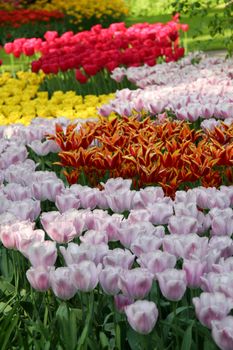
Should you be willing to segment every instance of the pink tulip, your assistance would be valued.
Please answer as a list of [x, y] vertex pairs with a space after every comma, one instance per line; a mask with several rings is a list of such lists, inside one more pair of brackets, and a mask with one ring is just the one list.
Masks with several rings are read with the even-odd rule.
[[233, 318], [232, 316], [228, 316], [219, 321], [212, 321], [211, 325], [212, 329], [212, 336], [215, 342], [221, 350], [232, 350], [233, 348], [233, 335], [232, 337], [233, 331]]
[[88, 292], [92, 290], [97, 286], [99, 279], [99, 273], [101, 268], [100, 264], [97, 268], [96, 265], [91, 261], [83, 261], [76, 265], [71, 265], [72, 274], [71, 275], [71, 279], [75, 287], [79, 290], [84, 292]]
[[80, 200], [80, 204], [82, 208], [86, 208], [93, 209], [98, 206], [99, 202], [100, 192], [97, 188], [90, 188], [87, 186], [81, 186], [83, 187], [81, 191], [78, 194], [78, 196]]
[[179, 258], [180, 257], [187, 259], [194, 259], [198, 257], [201, 258], [208, 253], [208, 238], [206, 237], [200, 237], [196, 234], [183, 235], [171, 234], [173, 235], [168, 235], [164, 237], [163, 242], [163, 250], [169, 253], [174, 255]]
[[39, 140], [33, 140], [29, 146], [37, 155], [41, 156], [45, 156], [49, 154], [50, 152], [53, 153], [58, 153], [60, 149], [60, 147], [52, 140], [47, 140], [43, 142], [42, 142]]
[[107, 244], [102, 243], [95, 246], [86, 243], [82, 243], [78, 245], [74, 243], [69, 243], [67, 249], [63, 248], [65, 247], [60, 247], [60, 250], [62, 254], [67, 265], [78, 264], [83, 261], [87, 260], [91, 260], [92, 261], [97, 265], [103, 262], [104, 257], [109, 253], [109, 248]]
[[147, 208], [151, 214], [151, 223], [155, 225], [163, 225], [168, 223], [169, 222], [169, 218], [173, 215], [173, 208], [171, 204], [163, 202], [159, 203], [148, 204]]
[[168, 228], [171, 234], [179, 234], [184, 235], [192, 233], [196, 233], [198, 229], [198, 225], [197, 221], [198, 220], [193, 217], [183, 216], [171, 216], [169, 220], [169, 223]]
[[35, 181], [32, 185], [32, 193], [34, 197], [35, 198], [42, 201], [47, 200], [54, 202], [56, 201], [56, 197], [62, 193], [64, 189], [64, 185], [62, 181], [58, 179], [56, 180], [52, 179], [48, 179], [43, 181], [43, 180], [36, 182]]
[[184, 270], [186, 274], [187, 284], [189, 287], [194, 288], [200, 287], [201, 281], [201, 277], [204, 273], [206, 265], [206, 264], [205, 260], [204, 262], [197, 260], [184, 260], [183, 265], [183, 270]]
[[133, 223], [129, 223], [128, 220], [122, 222], [121, 226], [118, 230], [118, 236], [121, 243], [124, 247], [129, 248], [132, 243], [140, 236], [143, 235], [147, 235], [151, 236], [156, 230], [154, 226], [149, 222], [144, 221]]
[[119, 177], [117, 178], [111, 178], [106, 181], [106, 183], [101, 183], [104, 188], [104, 192], [111, 194], [114, 192], [121, 191], [129, 191], [132, 184], [132, 180], [130, 179], [124, 179]]
[[109, 242], [110, 241], [115, 241], [119, 240], [118, 235], [118, 231], [121, 225], [122, 221], [124, 217], [120, 214], [114, 214], [108, 218], [104, 219], [103, 226], [103, 230], [107, 233]]
[[27, 278], [31, 286], [35, 289], [42, 292], [47, 291], [50, 287], [50, 269], [47, 267], [41, 266], [37, 266], [39, 267], [31, 267], [26, 273]]
[[159, 286], [164, 297], [168, 299], [168, 300], [177, 301], [181, 300], [186, 290], [187, 284], [187, 280], [185, 271], [174, 269], [168, 269], [156, 275], [159, 283]]
[[112, 250], [103, 258], [103, 263], [104, 267], [108, 266], [112, 266], [116, 267], [117, 266], [121, 267], [124, 269], [128, 269], [132, 267], [134, 260], [135, 257], [130, 251], [126, 249], [124, 250], [120, 248], [116, 248]]
[[218, 263], [219, 264], [214, 264], [213, 268], [213, 272], [221, 273], [228, 272], [233, 272], [233, 256], [230, 257], [226, 259], [222, 258], [221, 258]]
[[228, 236], [213, 236], [209, 241], [209, 248], [212, 250], [216, 249], [217, 250], [221, 253], [221, 257], [227, 258], [233, 255], [233, 244], [232, 239]]
[[52, 289], [55, 295], [59, 298], [64, 300], [68, 300], [72, 298], [76, 293], [77, 289], [73, 283], [71, 276], [72, 276], [72, 269], [69, 267], [60, 267], [55, 270], [51, 270], [50, 273], [50, 281]]
[[80, 241], [84, 243], [96, 245], [103, 243], [108, 243], [108, 236], [106, 232], [105, 231], [89, 230], [87, 231], [86, 231], [84, 235], [80, 237]]
[[91, 260], [93, 261], [95, 257], [95, 253], [93, 249], [89, 249], [89, 246], [88, 246], [84, 244], [79, 245], [74, 243], [69, 243], [67, 248], [60, 246], [60, 250], [64, 258], [65, 262], [67, 266], [74, 264], [78, 264], [83, 261], [86, 260]]
[[27, 198], [22, 201], [14, 201], [11, 206], [8, 210], [8, 212], [12, 213], [14, 215], [19, 219], [24, 220], [28, 220], [32, 221], [36, 220], [39, 215], [41, 210], [40, 206], [40, 202], [38, 201], [33, 200], [29, 198]]
[[210, 213], [210, 216], [212, 213], [213, 217], [211, 225], [211, 235], [216, 235], [227, 236], [225, 235], [231, 236], [233, 233], [233, 210], [229, 208], [226, 209], [213, 211], [213, 209]]
[[158, 251], [153, 251], [146, 253], [141, 254], [139, 258], [137, 261], [141, 267], [145, 268], [152, 273], [155, 278], [157, 274], [158, 273], [162, 272], [165, 270], [172, 268], [174, 268], [176, 264], [176, 258], [175, 256], [168, 253], [157, 250]]
[[61, 213], [63, 213], [73, 208], [78, 209], [79, 209], [80, 205], [80, 200], [77, 198], [71, 193], [63, 193], [65, 194], [58, 195], [56, 196], [56, 200], [55, 202], [56, 206]]
[[16, 243], [16, 247], [24, 256], [28, 257], [30, 247], [32, 244], [37, 242], [40, 243], [44, 242], [44, 238], [45, 234], [43, 230], [37, 229], [39, 230], [33, 230], [32, 228], [28, 227], [27, 228], [23, 228], [16, 232], [15, 234], [16, 236], [15, 241]]
[[153, 279], [153, 275], [146, 269], [140, 268], [136, 268], [132, 270], [123, 270], [123, 271], [120, 276], [120, 280], [119, 283], [120, 289], [124, 295], [128, 296], [135, 299], [141, 299], [145, 297], [149, 292], [152, 286]]
[[155, 303], [150, 301], [144, 300], [138, 300], [132, 304], [125, 307], [125, 311], [127, 318], [127, 320], [131, 327], [137, 332], [142, 334], [146, 334], [150, 333], [153, 329], [156, 323], [158, 316], [158, 310]]
[[201, 287], [204, 291], [209, 292], [219, 292], [223, 293], [226, 297], [233, 298], [233, 279], [232, 281], [233, 276], [233, 272], [224, 272], [220, 274], [218, 273], [211, 272], [201, 277]]
[[154, 252], [158, 250], [161, 247], [162, 243], [162, 239], [155, 236], [151, 236], [143, 235], [138, 237], [137, 237], [133, 242], [130, 247], [130, 250], [138, 257], [142, 255], [144, 253]]
[[30, 198], [31, 196], [31, 190], [29, 187], [25, 187], [19, 184], [11, 183], [5, 186], [4, 191], [4, 192], [7, 198], [8, 199], [12, 201], [22, 201], [27, 198]]
[[120, 291], [119, 284], [120, 275], [122, 271], [122, 268], [118, 267], [107, 266], [100, 272], [99, 277], [100, 284], [105, 293], [111, 295], [116, 295]]
[[31, 230], [33, 230], [35, 224], [28, 221], [20, 221], [22, 222], [17, 221], [12, 223], [4, 225], [5, 224], [1, 224], [0, 229], [0, 238], [4, 246], [9, 249], [16, 249], [16, 243], [17, 233], [26, 229]]
[[[128, 222], [135, 223], [142, 221], [145, 221], [150, 222], [152, 218], [152, 216], [150, 212], [146, 209], [132, 209], [128, 217]], [[136, 198], [138, 193], [136, 193], [136, 194], [134, 197], [134, 202], [132, 206], [134, 207], [132, 208], [138, 207], [138, 202], [136, 205], [135, 202], [135, 196]]]
[[115, 192], [113, 192], [106, 197], [109, 208], [114, 212], [119, 213], [121, 213], [127, 210], [131, 210], [133, 206], [132, 203], [133, 203], [133, 199], [135, 195], [135, 191], [125, 190], [119, 190]]
[[45, 266], [43, 267], [53, 266], [55, 263], [57, 258], [57, 254], [56, 243], [51, 241], [45, 241], [41, 242], [36, 242], [29, 246], [27, 255], [33, 267], [34, 267]]
[[49, 237], [55, 241], [59, 243], [65, 243], [69, 242], [74, 239], [78, 235], [75, 228], [73, 223], [65, 221], [59, 220], [49, 223], [49, 224], [46, 229], [46, 231]]
[[144, 207], [146, 207], [150, 204], [154, 204], [157, 203], [158, 200], [164, 198], [164, 193], [161, 187], [157, 187], [149, 186], [143, 189], [140, 189], [139, 193], [142, 200], [144, 204]]
[[121, 313], [124, 312], [125, 307], [133, 303], [134, 301], [133, 299], [128, 297], [121, 294], [117, 294], [119, 295], [115, 295], [114, 298], [115, 308], [116, 306], [117, 311]]
[[211, 325], [212, 321], [224, 319], [229, 313], [233, 306], [232, 300], [228, 299], [224, 294], [217, 292], [215, 293], [202, 293], [199, 297], [193, 298], [193, 302], [198, 320], [205, 326], [211, 329]]

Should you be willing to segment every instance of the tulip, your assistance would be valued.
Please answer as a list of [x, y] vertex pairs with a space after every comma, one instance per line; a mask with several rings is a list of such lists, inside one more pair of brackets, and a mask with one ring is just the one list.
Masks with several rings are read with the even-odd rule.
[[65, 262], [67, 266], [74, 264], [78, 264], [83, 261], [86, 260], [94, 260], [95, 256], [95, 252], [92, 248], [91, 250], [89, 245], [82, 244], [80, 245], [73, 243], [69, 243], [67, 248], [60, 246], [60, 250], [64, 258]]
[[139, 258], [137, 261], [141, 267], [145, 268], [152, 273], [155, 278], [157, 274], [158, 273], [162, 272], [165, 270], [172, 268], [174, 268], [176, 264], [176, 258], [175, 256], [168, 253], [157, 250], [158, 251], [153, 251], [146, 253], [141, 254]]
[[69, 267], [60, 267], [55, 270], [51, 270], [50, 273], [50, 281], [52, 289], [55, 295], [59, 298], [64, 300], [68, 300], [72, 298], [76, 293], [77, 289], [73, 283], [71, 276], [72, 274], [72, 269]]
[[211, 325], [212, 321], [224, 319], [229, 313], [233, 306], [232, 301], [231, 299], [227, 298], [224, 294], [217, 292], [215, 293], [202, 293], [199, 297], [193, 298], [193, 302], [198, 320], [205, 326], [211, 329]]
[[106, 232], [102, 231], [92, 230], [87, 230], [84, 235], [80, 237], [80, 241], [84, 243], [86, 243], [92, 245], [97, 245], [103, 243], [108, 243], [108, 236]]
[[130, 250], [138, 257], [142, 255], [144, 253], [148, 253], [157, 251], [161, 246], [162, 244], [162, 239], [155, 236], [151, 236], [143, 235], [138, 237], [137, 237], [133, 242], [130, 247]]
[[133, 303], [134, 301], [133, 299], [128, 297], [121, 294], [119, 294], [114, 296], [114, 301], [117, 311], [121, 313], [124, 312], [125, 307]]
[[146, 269], [140, 268], [136, 268], [132, 270], [124, 270], [120, 276], [120, 280], [119, 283], [120, 289], [124, 295], [136, 299], [141, 299], [145, 297], [149, 292], [152, 286], [153, 279], [153, 275]]
[[169, 220], [168, 228], [171, 234], [179, 234], [184, 235], [192, 233], [196, 233], [198, 228], [197, 221], [198, 220], [193, 217], [183, 216], [171, 216]]
[[78, 209], [79, 209], [80, 205], [80, 200], [77, 198], [71, 193], [69, 193], [65, 194], [57, 195], [56, 198], [55, 204], [58, 209], [61, 213], [63, 213], [73, 208]]
[[37, 290], [43, 292], [47, 291], [50, 287], [50, 269], [47, 267], [41, 266], [37, 266], [39, 267], [31, 267], [28, 271], [27, 269], [26, 275], [29, 282], [32, 287]]
[[49, 180], [34, 182], [32, 185], [32, 191], [34, 198], [35, 198], [42, 201], [47, 199], [53, 202], [57, 201], [56, 200], [56, 197], [61, 194], [64, 189], [64, 185], [62, 181], [61, 180], [47, 179]]
[[212, 329], [212, 336], [215, 342], [221, 350], [232, 350], [233, 348], [233, 335], [232, 337], [233, 329], [233, 318], [232, 316], [228, 316], [218, 321], [212, 321], [211, 325]]
[[184, 260], [183, 265], [183, 270], [184, 270], [186, 274], [187, 284], [189, 287], [194, 288], [200, 287], [201, 283], [201, 278], [204, 273], [206, 265], [206, 264], [205, 260], [204, 262], [197, 260]]
[[106, 294], [112, 295], [116, 295], [120, 291], [119, 284], [120, 275], [122, 271], [123, 270], [119, 267], [106, 266], [100, 273], [99, 276], [99, 281], [102, 288]]
[[15, 237], [16, 247], [24, 256], [28, 257], [29, 252], [30, 248], [33, 243], [43, 243], [45, 234], [43, 230], [38, 229], [34, 230], [30, 227], [26, 227], [19, 230], [15, 233]]
[[220, 274], [218, 273], [211, 272], [201, 277], [201, 287], [204, 291], [209, 292], [219, 292], [223, 293], [226, 297], [233, 298], [233, 289], [232, 291], [233, 283], [232, 278], [233, 276], [233, 272], [224, 272]]
[[60, 221], [51, 222], [46, 229], [46, 231], [49, 237], [51, 238], [55, 241], [59, 243], [66, 243], [71, 241], [74, 237], [78, 236], [78, 235], [72, 222], [70, 222], [59, 220]]
[[41, 242], [36, 242], [29, 246], [27, 255], [33, 267], [34, 267], [45, 266], [43, 267], [53, 266], [55, 263], [57, 258], [57, 254], [56, 243], [51, 241], [45, 241]]
[[168, 300], [177, 301], [181, 300], [186, 290], [187, 284], [187, 280], [185, 271], [173, 269], [168, 269], [156, 275], [159, 283], [159, 286], [164, 297], [168, 299]]
[[134, 256], [130, 251], [126, 249], [124, 250], [120, 248], [116, 248], [110, 251], [103, 259], [103, 263], [104, 267], [109, 266], [118, 266], [123, 268], [124, 269], [128, 269], [132, 267], [134, 260], [135, 257]]
[[131, 327], [137, 332], [143, 334], [149, 334], [153, 329], [156, 323], [158, 316], [158, 310], [155, 303], [150, 301], [144, 300], [138, 300], [132, 304], [125, 307], [125, 311], [127, 318], [127, 320]]
[[76, 288], [81, 291], [86, 292], [88, 292], [94, 289], [98, 283], [99, 279], [98, 277], [101, 268], [100, 264], [97, 268], [96, 265], [91, 261], [83, 261], [76, 265], [71, 265], [71, 269], [72, 271], [71, 276], [71, 280]]

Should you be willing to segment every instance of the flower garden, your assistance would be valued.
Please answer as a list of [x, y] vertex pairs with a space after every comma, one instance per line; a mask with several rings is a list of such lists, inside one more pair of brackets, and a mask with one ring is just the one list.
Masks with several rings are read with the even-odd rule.
[[23, 1], [5, 0], [0, 5], [1, 48], [0, 85], [0, 317], [0, 341], [2, 350], [44, 349], [75, 350], [233, 350], [233, 69], [233, 60], [211, 56], [202, 52], [187, 52], [186, 38], [189, 27], [177, 13], [167, 22], [126, 24], [125, 19], [130, 10], [130, 1], [52, 0]]

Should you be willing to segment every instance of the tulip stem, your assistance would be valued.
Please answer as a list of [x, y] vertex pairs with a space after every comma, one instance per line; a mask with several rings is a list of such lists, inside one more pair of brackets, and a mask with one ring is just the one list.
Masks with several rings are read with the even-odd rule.
[[[176, 319], [177, 314], [176, 312], [177, 308], [177, 304], [175, 301], [173, 304], [174, 323], [176, 329], [177, 325], [177, 317]], [[177, 349], [180, 349], [179, 345], [179, 341], [178, 334], [175, 329], [176, 346]]]
[[93, 319], [94, 305], [94, 294], [92, 291], [90, 294], [89, 300], [88, 311], [85, 324], [85, 327], [84, 327], [78, 342], [77, 350], [82, 350], [86, 342], [86, 340], [88, 336], [91, 323], [92, 319]]

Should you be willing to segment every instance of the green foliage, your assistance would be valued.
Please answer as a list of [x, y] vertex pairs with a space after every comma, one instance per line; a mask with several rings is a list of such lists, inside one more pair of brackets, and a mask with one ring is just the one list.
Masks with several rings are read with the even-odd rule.
[[[208, 19], [208, 26], [210, 34], [213, 38], [221, 34], [224, 46], [228, 51], [229, 56], [232, 56], [233, 52], [233, 0], [205, 0], [199, 1], [187, 0], [183, 0], [177, 1], [171, 0], [171, 5], [174, 11], [187, 15], [190, 17], [201, 16], [206, 22]], [[216, 10], [213, 17], [208, 18], [209, 11], [214, 9]], [[223, 11], [219, 11], [220, 8]]]
[[70, 90], [74, 91], [79, 95], [85, 96], [86, 95], [95, 95], [108, 94], [117, 90], [128, 88], [132, 90], [137, 89], [136, 85], [130, 82], [125, 78], [122, 82], [118, 83], [110, 77], [110, 73], [106, 70], [102, 70], [93, 77], [89, 78], [88, 82], [82, 84], [77, 81], [73, 69], [65, 73], [60, 72], [56, 75], [50, 75], [45, 78], [40, 87], [38, 91], [48, 91], [50, 97], [56, 91], [61, 91], [65, 92]]

